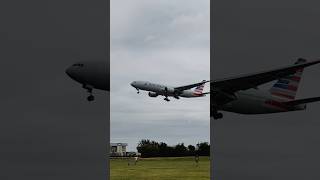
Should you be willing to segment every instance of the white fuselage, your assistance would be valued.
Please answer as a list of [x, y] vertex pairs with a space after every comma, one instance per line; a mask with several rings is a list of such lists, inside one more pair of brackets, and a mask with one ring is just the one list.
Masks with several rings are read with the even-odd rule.
[[[151, 97], [156, 97], [157, 95], [170, 96], [177, 97], [177, 94], [174, 93], [176, 93], [173, 87], [168, 86], [159, 84], [152, 83], [147, 81], [135, 81], [130, 84], [137, 89], [147, 91], [154, 93], [154, 96]], [[200, 97], [205, 95], [201, 93], [197, 93], [191, 90], [184, 90], [178, 94], [179, 97], [191, 98], [192, 97]]]
[[236, 95], [236, 99], [218, 108], [221, 110], [243, 114], [263, 114], [272, 113], [283, 112], [300, 110], [304, 110], [307, 106], [305, 104], [294, 106], [287, 106], [280, 102], [283, 102], [283, 100], [278, 98], [273, 97], [270, 93], [255, 89], [251, 89], [243, 91], [238, 91], [238, 92], [234, 94]]

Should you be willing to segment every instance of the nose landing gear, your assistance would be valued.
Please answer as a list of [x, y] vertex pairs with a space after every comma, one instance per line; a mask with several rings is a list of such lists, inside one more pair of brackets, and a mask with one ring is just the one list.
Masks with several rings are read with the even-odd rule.
[[171, 100], [167, 97], [165, 97], [164, 100], [166, 100], [168, 102]]
[[213, 116], [215, 120], [222, 119], [223, 118], [223, 114], [221, 113], [216, 113], [218, 114], [214, 114]]
[[138, 95], [140, 92], [138, 88], [136, 88], [137, 92]]
[[87, 98], [87, 99], [89, 102], [94, 101], [95, 97], [93, 95], [89, 95]]
[[222, 119], [223, 118], [223, 114], [218, 112], [217, 110], [213, 110], [213, 116], [214, 120]]
[[87, 99], [89, 102], [94, 101], [95, 98], [92, 93], [93, 89], [92, 87], [85, 85], [83, 85], [83, 88], [86, 89], [89, 94], [89, 97], [88, 95]]

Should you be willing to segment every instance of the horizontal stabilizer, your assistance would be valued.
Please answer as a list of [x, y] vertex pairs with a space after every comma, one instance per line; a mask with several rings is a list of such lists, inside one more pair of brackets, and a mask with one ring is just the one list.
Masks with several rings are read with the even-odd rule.
[[246, 90], [251, 88], [255, 88], [260, 85], [267, 83], [271, 81], [283, 78], [296, 73], [298, 70], [320, 63], [320, 60], [302, 63], [302, 59], [296, 64], [272, 70], [266, 71], [250, 74], [224, 79], [216, 80], [211, 81], [211, 91], [216, 90], [228, 92], [233, 93], [231, 92], [236, 92], [240, 90]]
[[283, 102], [284, 104], [293, 106], [303, 104], [309, 103], [313, 102], [320, 101], [320, 97], [315, 97], [311, 98], [301, 99], [289, 101], [285, 102]]

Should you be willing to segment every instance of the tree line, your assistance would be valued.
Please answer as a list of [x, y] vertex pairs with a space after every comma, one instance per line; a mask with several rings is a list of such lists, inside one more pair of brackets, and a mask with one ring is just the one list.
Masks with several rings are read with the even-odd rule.
[[202, 156], [209, 156], [210, 154], [210, 146], [207, 142], [203, 142], [199, 143], [195, 146], [191, 145], [185, 146], [184, 143], [180, 143], [174, 146], [168, 146], [166, 143], [162, 142], [157, 142], [152, 140], [146, 139], [142, 139], [138, 144], [137, 149], [140, 154], [141, 152], [141, 157], [172, 157], [193, 156], [197, 155]]

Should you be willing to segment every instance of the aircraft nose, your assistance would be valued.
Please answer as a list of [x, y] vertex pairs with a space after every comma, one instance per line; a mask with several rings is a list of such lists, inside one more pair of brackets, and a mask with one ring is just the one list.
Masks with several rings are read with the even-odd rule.
[[139, 84], [135, 81], [133, 81], [130, 85], [135, 88], [138, 88]]
[[71, 78], [75, 80], [80, 78], [77, 76], [79, 76], [76, 70], [73, 66], [68, 67], [65, 71], [65, 73]]
[[72, 77], [72, 72], [71, 67], [68, 67], [65, 71], [65, 72], [68, 76]]
[[68, 67], [65, 71], [66, 74], [72, 79], [81, 83], [85, 83], [85, 81], [87, 81], [88, 76], [86, 75], [86, 71], [83, 70], [83, 66], [85, 66], [81, 63], [77, 63], [75, 64], [74, 64]]

